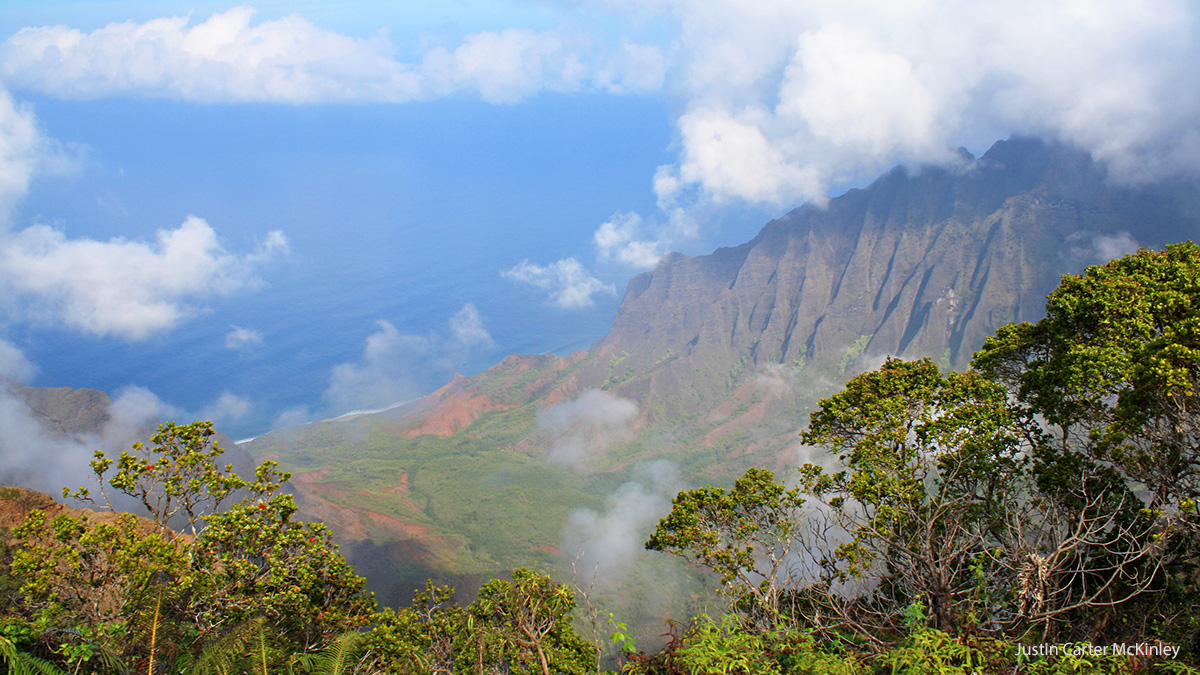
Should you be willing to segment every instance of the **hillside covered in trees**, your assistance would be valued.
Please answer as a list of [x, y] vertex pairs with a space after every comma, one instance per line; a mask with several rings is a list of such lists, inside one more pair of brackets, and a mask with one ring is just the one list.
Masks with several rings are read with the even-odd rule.
[[[326, 526], [295, 520], [295, 499], [279, 489], [291, 478], [268, 460], [247, 478], [222, 463], [210, 423], [164, 424], [150, 441], [114, 458], [98, 452], [92, 465], [97, 485], [64, 492], [105, 512], [119, 494], [141, 503], [145, 517], [31, 508], [22, 523], [5, 532], [0, 583], [0, 657], [12, 673], [384, 672], [389, 673], [588, 673], [611, 668], [633, 673], [939, 673], [1194, 672], [1200, 647], [1200, 427], [1200, 247], [1187, 243], [1140, 252], [1062, 279], [1040, 322], [1006, 324], [987, 340], [967, 372], [943, 372], [930, 360], [893, 360], [851, 379], [840, 393], [822, 400], [801, 440], [830, 449], [826, 465], [806, 464], [792, 476], [751, 468], [728, 489], [714, 486], [682, 491], [645, 546], [710, 570], [719, 602], [706, 615], [673, 618], [661, 649], [639, 650], [622, 619], [592, 601], [585, 582], [573, 587], [525, 567], [484, 583], [469, 605], [456, 602], [451, 589], [430, 585], [407, 607], [381, 609], [334, 545]], [[6, 502], [45, 505], [29, 493], [5, 488]]]

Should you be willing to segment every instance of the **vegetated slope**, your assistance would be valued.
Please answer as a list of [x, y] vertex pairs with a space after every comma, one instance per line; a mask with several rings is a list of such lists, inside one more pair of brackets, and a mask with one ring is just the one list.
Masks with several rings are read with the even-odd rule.
[[[689, 481], [726, 480], [751, 464], [779, 468], [796, 465], [797, 433], [818, 398], [886, 356], [931, 357], [945, 367], [963, 367], [985, 336], [1007, 322], [1037, 318], [1060, 276], [1142, 246], [1157, 246], [1194, 236], [1200, 219], [1200, 199], [1195, 185], [1152, 185], [1133, 190], [1112, 185], [1087, 155], [1029, 138], [998, 143], [978, 160], [965, 153], [955, 168], [894, 169], [863, 190], [852, 190], [822, 206], [806, 205], [768, 224], [753, 241], [696, 258], [673, 254], [630, 282], [611, 332], [587, 351], [569, 355], [511, 356], [484, 373], [454, 381], [417, 404], [379, 414], [311, 425], [261, 437], [249, 447], [258, 458], [272, 456], [299, 472], [304, 509], [337, 527], [349, 539], [370, 540], [366, 571], [391, 569], [415, 580], [432, 571], [486, 575], [522, 562], [542, 564], [555, 561], [563, 524], [574, 506], [596, 506], [635, 462], [670, 457]], [[604, 427], [603, 415], [578, 414], [555, 426], [544, 411], [581, 397], [593, 388], [610, 394], [592, 399], [595, 408], [616, 410], [621, 398], [636, 403], [636, 415]], [[552, 462], [563, 443], [575, 444], [571, 462]], [[402, 564], [381, 563], [380, 546]]]

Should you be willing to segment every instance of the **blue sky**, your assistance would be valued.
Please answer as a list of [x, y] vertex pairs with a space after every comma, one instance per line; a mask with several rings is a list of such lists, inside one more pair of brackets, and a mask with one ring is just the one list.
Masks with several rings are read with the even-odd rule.
[[671, 249], [696, 254], [747, 240], [771, 217], [868, 179], [895, 163], [949, 163], [958, 145], [976, 152], [1013, 133], [1035, 134], [1080, 146], [1107, 164], [1115, 181], [1196, 174], [1200, 147], [1197, 7], [1186, 0], [992, 3], [953, 0], [824, 2], [815, 0], [604, 0], [412, 3], [17, 2], [0, 14], [0, 372], [40, 386], [91, 386], [153, 398], [170, 415], [211, 417], [238, 435], [424, 394], [456, 371], [475, 372], [513, 351], [567, 351], [603, 335], [627, 281]]

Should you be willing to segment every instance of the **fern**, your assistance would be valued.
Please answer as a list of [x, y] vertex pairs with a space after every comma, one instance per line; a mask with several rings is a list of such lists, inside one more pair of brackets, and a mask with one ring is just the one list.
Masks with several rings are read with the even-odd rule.
[[255, 642], [265, 639], [263, 619], [259, 619], [235, 626], [224, 635], [205, 646], [195, 658], [187, 654], [175, 662], [171, 670], [174, 675], [231, 675], [242, 671], [238, 664], [250, 654]]
[[10, 675], [67, 675], [67, 673], [49, 661], [19, 651], [13, 642], [0, 635], [0, 656], [5, 664]]
[[305, 669], [313, 675], [346, 675], [353, 671], [364, 642], [366, 638], [365, 634], [354, 632], [347, 632], [337, 637], [329, 647], [312, 658], [311, 666]]

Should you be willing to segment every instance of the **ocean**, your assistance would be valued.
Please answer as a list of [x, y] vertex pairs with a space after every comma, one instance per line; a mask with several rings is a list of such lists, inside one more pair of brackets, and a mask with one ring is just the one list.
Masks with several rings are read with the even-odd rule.
[[[386, 320], [399, 333], [436, 345], [450, 338], [449, 320], [467, 304], [473, 304], [494, 343], [447, 355], [411, 356], [403, 366], [407, 394], [421, 395], [444, 383], [453, 373], [476, 374], [510, 353], [563, 353], [587, 347], [607, 331], [633, 269], [597, 260], [590, 241], [594, 229], [617, 212], [655, 213], [651, 179], [657, 166], [672, 161], [670, 115], [662, 99], [547, 94], [515, 107], [456, 100], [400, 106], [209, 106], [162, 101], [32, 101], [44, 131], [79, 157], [75, 173], [36, 180], [15, 216], [14, 228], [47, 223], [73, 238], [152, 240], [157, 230], [177, 228], [189, 214], [206, 219], [230, 253], [248, 253], [271, 229], [284, 231], [291, 253], [256, 268], [262, 286], [223, 296], [188, 297], [189, 317], [170, 330], [140, 341], [87, 334], [41, 318], [33, 306], [7, 321], [7, 336], [39, 367], [33, 386], [93, 387], [114, 394], [129, 386], [148, 388], [182, 417], [202, 417], [224, 393], [242, 401], [235, 414], [223, 412], [217, 426], [238, 439], [267, 432], [288, 410], [317, 418], [345, 413], [326, 394], [338, 364], [363, 364], [365, 342]], [[542, 265], [573, 255], [616, 292], [597, 294], [593, 307], [568, 311], [551, 305], [543, 292], [500, 275], [523, 260]], [[726, 218], [736, 226], [710, 229], [684, 252], [698, 253], [747, 240], [766, 221], [760, 212], [731, 210]], [[237, 350], [226, 347], [226, 336], [236, 327], [258, 332], [262, 341]], [[370, 404], [380, 408], [399, 401], [379, 400]]]

